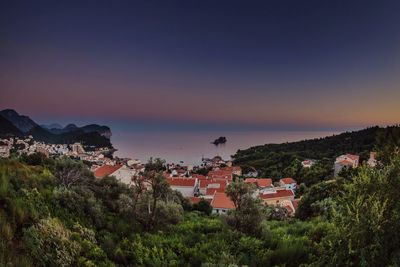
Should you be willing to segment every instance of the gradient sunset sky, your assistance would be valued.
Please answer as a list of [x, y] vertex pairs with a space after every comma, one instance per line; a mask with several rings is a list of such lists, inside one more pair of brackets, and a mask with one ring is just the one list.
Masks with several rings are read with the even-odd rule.
[[400, 122], [400, 1], [307, 1], [294, 0], [254, 1], [101, 1], [13, 1], [0, 2], [0, 109], [12, 108], [41, 122], [116, 123], [121, 127], [126, 123], [150, 123], [167, 127], [183, 125], [197, 129], [218, 127], [239, 128], [331, 129], [393, 124]]

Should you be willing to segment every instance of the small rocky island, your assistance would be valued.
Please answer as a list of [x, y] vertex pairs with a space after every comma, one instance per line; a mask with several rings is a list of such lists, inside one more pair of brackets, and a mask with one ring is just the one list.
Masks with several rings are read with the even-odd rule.
[[217, 146], [223, 144], [225, 144], [227, 140], [226, 137], [222, 136], [218, 138], [213, 141], [212, 144], [216, 145]]

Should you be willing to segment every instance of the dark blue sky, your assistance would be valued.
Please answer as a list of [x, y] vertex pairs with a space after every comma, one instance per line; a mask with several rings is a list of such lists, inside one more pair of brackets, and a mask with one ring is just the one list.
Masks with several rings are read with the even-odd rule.
[[316, 128], [358, 126], [397, 123], [400, 116], [398, 101], [400, 96], [399, 81], [400, 1], [271, 1], [2, 1], [0, 8], [0, 72], [1, 107], [10, 107], [43, 120], [67, 121], [71, 119], [109, 121], [157, 121], [168, 126], [168, 122], [207, 125], [233, 125]]

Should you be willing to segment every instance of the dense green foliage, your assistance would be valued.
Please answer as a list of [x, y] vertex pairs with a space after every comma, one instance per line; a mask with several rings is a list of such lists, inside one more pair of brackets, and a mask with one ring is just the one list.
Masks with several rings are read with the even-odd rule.
[[[97, 181], [82, 163], [65, 158], [54, 160], [34, 155], [13, 159], [0, 159], [0, 266], [216, 266], [400, 266], [400, 205], [398, 199], [398, 189], [400, 185], [400, 163], [397, 138], [387, 138], [379, 152], [381, 163], [374, 169], [363, 165], [357, 172], [346, 172], [346, 177], [325, 180], [304, 188], [302, 197], [295, 218], [290, 218], [283, 208], [265, 207], [252, 197], [253, 188], [239, 179], [229, 185], [227, 191], [237, 209], [224, 216], [212, 215], [209, 203], [202, 202], [192, 206], [180, 193], [172, 191], [161, 174], [164, 169], [164, 162], [158, 159], [149, 161], [145, 174], [136, 178], [134, 186], [130, 188], [109, 177]], [[285, 171], [290, 172], [297, 171], [298, 162], [292, 162]], [[152, 189], [145, 190], [144, 184], [152, 184]]]
[[119, 183], [113, 178], [95, 179], [80, 162], [68, 159], [50, 160], [33, 155], [20, 159], [0, 159], [0, 265], [19, 266], [214, 266], [242, 265], [257, 266], [271, 266], [276, 265], [297, 266], [301, 263], [309, 262], [317, 245], [313, 239], [320, 226], [327, 224], [318, 220], [303, 222], [283, 217], [284, 221], [270, 221], [270, 214], [264, 213], [259, 204], [250, 198], [247, 189], [240, 191], [240, 208], [237, 212], [226, 217], [210, 215], [211, 209], [207, 202], [192, 206], [179, 193], [171, 191], [164, 179], [157, 171], [161, 169], [162, 162], [156, 160], [149, 163], [149, 170], [142, 179], [153, 184], [154, 190], [144, 191], [138, 186], [131, 188]]

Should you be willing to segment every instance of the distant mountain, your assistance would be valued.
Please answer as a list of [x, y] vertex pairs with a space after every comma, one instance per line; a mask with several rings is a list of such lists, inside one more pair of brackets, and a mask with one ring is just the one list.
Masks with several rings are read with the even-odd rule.
[[0, 137], [4, 137], [17, 136], [21, 136], [24, 134], [16, 127], [8, 120], [1, 115], [0, 116]]
[[81, 127], [79, 127], [74, 124], [68, 124], [66, 127], [62, 128], [48, 128], [47, 130], [54, 134], [73, 133], [71, 132], [81, 131], [85, 133], [89, 133], [96, 132], [105, 137], [108, 139], [110, 139], [112, 135], [111, 129], [107, 126], [101, 126], [96, 124], [92, 124]]
[[109, 139], [111, 138], [112, 134], [111, 129], [107, 126], [102, 126], [95, 124], [91, 124], [81, 127], [80, 129], [84, 131], [85, 133], [96, 132], [105, 137]]
[[38, 125], [32, 120], [27, 116], [20, 115], [14, 110], [10, 109], [6, 109], [1, 111], [0, 110], [0, 115], [7, 119], [9, 121], [22, 132], [26, 133]]
[[15, 110], [7, 109], [0, 112], [0, 136], [15, 136], [32, 135], [35, 140], [50, 143], [56, 143], [69, 144], [77, 142], [81, 142], [83, 145], [98, 147], [112, 147], [110, 140], [112, 134], [110, 128], [106, 126], [101, 126], [94, 124], [86, 125], [88, 126], [79, 127], [74, 124], [69, 124], [63, 128], [58, 124], [53, 124], [41, 126], [36, 123], [27, 116], [19, 115]]
[[44, 124], [40, 125], [41, 127], [49, 130], [50, 129], [60, 129], [64, 128], [59, 124], [57, 123], [53, 123], [51, 124], [46, 125]]
[[86, 146], [103, 147], [113, 147], [109, 139], [103, 136], [96, 132], [90, 132], [86, 133], [82, 130], [79, 129], [75, 131], [68, 132], [57, 134], [55, 134], [39, 126], [32, 128], [32, 130], [27, 133], [32, 135], [34, 139], [38, 141], [42, 141], [47, 143], [62, 144], [73, 144], [71, 143], [79, 142]]

